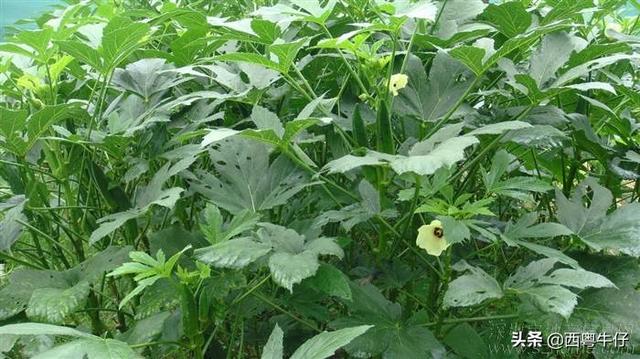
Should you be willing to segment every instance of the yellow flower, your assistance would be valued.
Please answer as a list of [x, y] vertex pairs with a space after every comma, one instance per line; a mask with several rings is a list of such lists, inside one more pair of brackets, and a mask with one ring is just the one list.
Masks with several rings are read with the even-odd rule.
[[428, 254], [435, 256], [440, 256], [442, 252], [448, 248], [449, 244], [445, 238], [442, 223], [438, 220], [433, 220], [430, 224], [421, 226], [418, 230], [418, 235], [416, 239], [416, 245], [421, 248], [426, 250]]
[[390, 91], [392, 92], [393, 96], [397, 96], [398, 94], [398, 90], [403, 89], [408, 83], [408, 76], [404, 74], [393, 74], [390, 79], [388, 86]]

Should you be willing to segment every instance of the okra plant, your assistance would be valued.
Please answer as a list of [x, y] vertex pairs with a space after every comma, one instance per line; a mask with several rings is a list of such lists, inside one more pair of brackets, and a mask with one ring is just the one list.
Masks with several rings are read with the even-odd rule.
[[427, 358], [633, 358], [640, 354], [640, 203], [640, 70], [640, 3], [636, 0], [257, 0], [201, 1], [69, 0], [25, 25], [10, 28], [0, 47], [0, 358]]

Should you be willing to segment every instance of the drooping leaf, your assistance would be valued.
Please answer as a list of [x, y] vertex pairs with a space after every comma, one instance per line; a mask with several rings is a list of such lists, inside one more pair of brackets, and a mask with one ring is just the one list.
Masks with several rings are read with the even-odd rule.
[[414, 155], [397, 159], [391, 162], [391, 166], [397, 173], [401, 174], [411, 172], [421, 175], [430, 175], [440, 168], [453, 165], [464, 158], [466, 148], [479, 142], [478, 139], [472, 136], [462, 136], [449, 139], [436, 146], [433, 151], [426, 154]]
[[94, 338], [92, 334], [83, 332], [69, 327], [38, 323], [20, 323], [16, 324], [11, 324], [0, 327], [0, 335], [48, 335], [67, 336], [85, 338]]
[[22, 224], [18, 221], [26, 221], [26, 217], [23, 213], [23, 210], [26, 203], [26, 199], [22, 194], [11, 198], [6, 202], [2, 204], [3, 209], [10, 208], [5, 211], [2, 220], [0, 220], [0, 251], [8, 251], [19, 237], [22, 232]]
[[573, 311], [577, 303], [577, 295], [564, 287], [557, 285], [543, 285], [525, 291], [524, 296], [532, 300], [534, 304], [542, 310], [548, 312], [553, 312], [559, 314], [565, 318], [569, 318]]
[[269, 260], [269, 267], [274, 281], [281, 286], [291, 291], [293, 290], [293, 285], [299, 283], [304, 279], [313, 276], [317, 271], [319, 267], [319, 263], [316, 256], [313, 253], [305, 252], [298, 254], [291, 254], [289, 253], [279, 252], [272, 255]]
[[41, 353], [33, 357], [35, 359], [58, 358], [76, 358], [99, 359], [131, 359], [142, 358], [125, 343], [118, 340], [97, 338], [89, 338], [76, 340], [56, 347], [50, 350]]
[[468, 271], [468, 273], [456, 278], [450, 283], [447, 291], [444, 296], [443, 304], [448, 307], [463, 307], [478, 304], [489, 298], [501, 298], [503, 295], [501, 288], [497, 281], [480, 268], [471, 266], [464, 261], [456, 263], [453, 268], [459, 271]]
[[580, 288], [593, 287], [591, 288], [614, 287], [614, 283], [599, 274], [580, 269], [558, 269], [549, 274], [558, 260], [552, 258], [548, 258], [532, 262], [525, 266], [520, 267], [515, 273], [506, 280], [504, 286], [508, 288], [515, 288], [522, 299], [529, 301], [543, 312], [556, 313], [568, 319], [577, 303], [578, 296], [565, 287]]
[[599, 274], [583, 270], [561, 268], [554, 271], [540, 280], [541, 283], [562, 285], [572, 287], [583, 289], [589, 287], [595, 288], [614, 287], [616, 286], [607, 278]]
[[358, 326], [359, 327], [346, 328], [330, 332], [324, 332], [315, 336], [304, 343], [295, 351], [291, 357], [291, 359], [324, 359], [333, 355], [336, 350], [350, 343], [355, 338], [361, 335], [371, 328], [372, 326], [368, 325]]
[[267, 342], [262, 351], [261, 359], [283, 359], [283, 332], [277, 324], [276, 324]]

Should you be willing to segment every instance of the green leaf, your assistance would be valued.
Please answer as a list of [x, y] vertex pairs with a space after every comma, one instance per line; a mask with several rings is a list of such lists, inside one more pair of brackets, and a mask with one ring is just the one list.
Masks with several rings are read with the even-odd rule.
[[536, 50], [531, 56], [529, 74], [536, 82], [540, 88], [544, 88], [545, 83], [554, 77], [556, 72], [566, 63], [573, 52], [577, 50], [580, 45], [577, 38], [565, 32], [556, 32], [545, 36]]
[[252, 53], [233, 52], [216, 56], [214, 59], [220, 61], [243, 62], [259, 65], [265, 67], [269, 69], [275, 70], [280, 72], [281, 68], [278, 63], [274, 62], [263, 56], [258, 54]]
[[555, 284], [582, 289], [589, 287], [594, 288], [615, 287], [615, 285], [608, 279], [602, 275], [584, 270], [560, 268], [554, 271], [540, 280], [540, 283], [551, 284]]
[[519, 267], [515, 274], [509, 277], [505, 282], [504, 287], [513, 288], [523, 299], [529, 301], [542, 311], [560, 314], [563, 318], [568, 318], [572, 313], [577, 303], [577, 295], [564, 287], [584, 288], [589, 287], [599, 288], [604, 287], [615, 287], [613, 283], [601, 275], [581, 269], [558, 269], [550, 274], [546, 274], [554, 267], [557, 260], [552, 258], [548, 258], [529, 263], [526, 267]]
[[341, 247], [336, 243], [334, 238], [324, 237], [320, 237], [315, 239], [307, 241], [304, 246], [304, 250], [307, 252], [313, 253], [317, 256], [324, 255], [332, 255], [337, 257], [341, 259], [344, 257], [344, 253]]
[[472, 136], [459, 136], [444, 141], [435, 147], [433, 151], [423, 155], [413, 155], [406, 157], [401, 157], [392, 161], [390, 165], [395, 172], [399, 174], [410, 172], [420, 175], [429, 175], [434, 173], [440, 168], [450, 166], [464, 159], [465, 154], [464, 150], [468, 147], [473, 145], [479, 143], [478, 139]]
[[548, 258], [529, 263], [527, 266], [522, 266], [517, 269], [516, 273], [511, 276], [505, 281], [504, 286], [519, 289], [527, 289], [532, 287], [547, 273], [553, 268], [557, 261], [556, 259]]
[[163, 189], [165, 183], [172, 177], [187, 169], [196, 160], [197, 152], [195, 153], [190, 153], [173, 164], [168, 162], [158, 170], [148, 184], [139, 188], [135, 207], [122, 212], [114, 213], [101, 218], [98, 221], [100, 225], [97, 229], [93, 231], [90, 237], [90, 243], [93, 244], [116, 230], [122, 226], [128, 221], [137, 218], [146, 213], [154, 206], [161, 206], [170, 209], [174, 207], [184, 189], [179, 187], [174, 187], [167, 189]]
[[559, 314], [565, 318], [569, 318], [573, 311], [577, 303], [577, 295], [564, 287], [556, 285], [545, 285], [526, 290], [524, 295], [529, 299], [541, 310], [547, 312], [551, 312]]
[[139, 209], [135, 210], [128, 210], [130, 211], [121, 212], [113, 214], [103, 217], [99, 220], [100, 226], [91, 233], [90, 239], [90, 243], [95, 243], [101, 239], [105, 237], [124, 225], [128, 221], [134, 219], [138, 217], [145, 212]]
[[295, 351], [291, 357], [291, 359], [324, 359], [333, 355], [336, 350], [348, 344], [354, 339], [369, 330], [372, 326], [368, 325], [358, 326], [359, 327], [346, 328], [330, 332], [324, 332], [315, 336], [308, 340]]
[[325, 6], [322, 6], [320, 2], [316, 0], [292, 0], [291, 3], [299, 7], [311, 15], [303, 18], [306, 20], [311, 21], [323, 24], [327, 21], [331, 14], [337, 2], [336, 0], [330, 0], [326, 2]]
[[227, 210], [232, 213], [238, 213], [244, 210], [250, 210], [255, 212], [269, 209], [285, 204], [288, 200], [308, 185], [308, 176], [281, 154], [273, 163], [269, 164], [269, 151], [265, 145], [241, 138], [231, 137], [221, 141], [209, 152], [219, 175], [215, 176], [210, 173], [198, 172], [197, 177], [191, 184], [191, 188], [211, 199], [216, 205]]
[[93, 338], [94, 336], [88, 333], [83, 332], [69, 327], [38, 323], [21, 323], [17, 324], [11, 324], [3, 326], [0, 326], [0, 335], [51, 335]]
[[467, 135], [470, 136], [484, 135], [491, 134], [491, 135], [500, 134], [507, 131], [513, 130], [524, 129], [532, 127], [531, 125], [525, 122], [519, 121], [503, 121], [505, 122], [492, 123], [476, 129], [468, 133]]
[[238, 213], [230, 222], [225, 224], [221, 213], [217, 206], [208, 203], [204, 211], [204, 221], [200, 225], [200, 229], [210, 243], [213, 244], [228, 240], [238, 235], [255, 227], [259, 219], [259, 215], [257, 213], [247, 210]]
[[161, 335], [165, 324], [172, 314], [168, 311], [164, 311], [139, 320], [138, 320], [125, 332], [117, 336], [115, 338], [131, 345], [148, 343], [157, 339]]
[[22, 31], [17, 34], [16, 35], [14, 40], [16, 40], [23, 44], [27, 45], [34, 49], [38, 55], [37, 58], [42, 62], [46, 62], [51, 55], [48, 55], [48, 49], [53, 33], [53, 29], [49, 28], [43, 28], [45, 29], [30, 31]]
[[516, 224], [508, 223], [504, 231], [504, 236], [509, 237], [510, 239], [533, 238], [547, 238], [573, 234], [574, 232], [565, 226], [561, 224], [549, 222], [545, 223], [533, 224], [537, 221], [538, 214], [534, 212], [525, 215], [520, 218]]
[[293, 63], [298, 53], [301, 49], [308, 41], [306, 38], [301, 38], [295, 41], [293, 41], [280, 43], [269, 46], [269, 50], [278, 57], [278, 64], [277, 64], [279, 71], [286, 74]]
[[428, 78], [425, 73], [423, 64], [419, 58], [413, 55], [408, 58], [406, 72], [409, 78], [409, 83], [407, 88], [400, 90], [400, 94], [394, 104], [394, 109], [401, 114], [419, 117], [421, 121], [433, 122], [446, 115], [461, 99], [473, 82], [474, 76], [465, 65], [443, 51], [439, 51], [434, 58]]
[[[640, 203], [631, 203], [618, 208], [607, 216], [607, 210], [612, 206], [613, 196], [609, 190], [601, 186], [592, 178], [588, 178], [577, 187], [570, 199], [568, 199], [558, 191], [556, 195], [556, 199], [558, 210], [558, 220], [572, 230], [588, 245], [597, 251], [607, 248], [617, 250], [623, 253], [637, 257], [640, 256]], [[589, 189], [592, 191], [589, 207], [585, 207], [583, 203]]]
[[490, 348], [485, 341], [469, 323], [462, 323], [464, 324], [454, 326], [447, 334], [444, 339], [444, 343], [450, 347], [459, 355], [464, 358], [471, 359], [486, 359], [490, 358]]
[[63, 51], [74, 57], [77, 60], [85, 63], [97, 70], [104, 73], [106, 70], [103, 63], [103, 60], [99, 51], [86, 44], [76, 40], [67, 40], [63, 41], [56, 41], [56, 43], [60, 48]]
[[533, 28], [527, 32], [510, 38], [506, 41], [503, 44], [498, 50], [485, 61], [485, 71], [498, 62], [498, 60], [521, 48], [529, 46], [538, 40], [540, 36], [559, 30], [567, 26], [566, 24], [560, 23], [550, 23], [550, 24]]
[[618, 332], [628, 332], [630, 335], [630, 343], [637, 344], [640, 340], [639, 328], [640, 318], [638, 311], [634, 309], [640, 305], [640, 293], [634, 288], [623, 288], [619, 289], [605, 288], [594, 291], [586, 291], [581, 294], [581, 300], [574, 313], [566, 324], [567, 331], [588, 327], [590, 331], [613, 333]]
[[152, 315], [163, 311], [164, 310], [173, 310], [179, 307], [180, 303], [180, 298], [178, 288], [166, 278], [161, 278], [146, 288], [140, 297], [140, 304], [137, 308], [136, 317], [138, 320], [146, 318]]
[[304, 282], [310, 287], [316, 289], [329, 295], [339, 297], [347, 300], [351, 300], [352, 296], [348, 277], [338, 269], [329, 264], [321, 264], [314, 276]]
[[391, 155], [379, 153], [374, 151], [367, 151], [367, 154], [363, 156], [346, 155], [340, 158], [333, 160], [326, 164], [323, 170], [328, 172], [329, 174], [336, 173], [344, 173], [363, 166], [374, 166], [387, 165], [396, 157]]
[[52, 106], [46, 106], [42, 109], [34, 113], [25, 120], [24, 116], [26, 112], [12, 111], [0, 108], [0, 115], [10, 121], [0, 121], [0, 132], [5, 138], [4, 140], [6, 148], [15, 154], [21, 156], [25, 156], [45, 132], [51, 129], [51, 126], [65, 119], [72, 118], [83, 118], [87, 114], [76, 104], [71, 103]]
[[92, 338], [90, 339], [82, 339], [63, 344], [52, 349], [38, 354], [32, 358], [35, 359], [60, 358], [76, 358], [99, 359], [126, 359], [143, 358], [133, 351], [127, 344], [117, 340], [112, 339]]
[[281, 36], [281, 31], [277, 24], [267, 20], [254, 18], [251, 22], [251, 28], [255, 34], [267, 44], [272, 44]]
[[525, 241], [520, 239], [527, 238], [548, 238], [565, 235], [572, 235], [574, 232], [563, 225], [556, 223], [545, 223], [533, 224], [537, 221], [538, 213], [530, 213], [521, 217], [516, 224], [508, 223], [502, 235], [502, 239], [510, 246], [521, 246], [546, 257], [551, 258], [575, 268], [579, 268], [578, 262], [560, 251], [556, 249], [539, 244]]
[[294, 284], [298, 284], [304, 279], [313, 276], [317, 271], [319, 267], [319, 263], [317, 257], [314, 253], [306, 252], [298, 254], [294, 254], [279, 252], [274, 254], [270, 257], [268, 265], [274, 282], [292, 292]]
[[500, 298], [503, 296], [502, 289], [495, 279], [479, 268], [470, 266], [466, 262], [462, 261], [455, 264], [453, 268], [459, 271], [470, 272], [453, 280], [450, 284], [444, 296], [443, 303], [445, 307], [463, 307], [478, 304], [489, 298]]
[[612, 213], [598, 221], [579, 233], [580, 238], [591, 247], [597, 250], [601, 250], [607, 248], [617, 250], [628, 255], [636, 257], [640, 257], [640, 203], [637, 202], [628, 204], [618, 209]]
[[480, 18], [494, 26], [497, 30], [509, 38], [510, 38], [525, 32], [532, 24], [531, 16], [524, 7], [520, 1], [510, 1], [499, 5], [491, 4], [485, 9]]
[[272, 130], [280, 138], [282, 138], [285, 132], [285, 129], [277, 115], [263, 107], [257, 105], [253, 107], [250, 118], [256, 125], [258, 129], [263, 130]]
[[283, 332], [277, 324], [276, 324], [262, 352], [261, 359], [283, 359]]
[[432, 22], [436, 20], [437, 7], [432, 1], [428, 0], [422, 0], [415, 3], [411, 3], [408, 1], [396, 1], [394, 5], [396, 9], [395, 16], [406, 16], [410, 18], [414, 18], [427, 20]]
[[[607, 211], [611, 206], [613, 202], [613, 196], [609, 190], [601, 186], [592, 178], [587, 178], [577, 187], [569, 200], [560, 192], [556, 190], [556, 199], [558, 210], [557, 216], [559, 221], [577, 234], [580, 234], [585, 228], [606, 216]], [[583, 203], [583, 198], [587, 193], [588, 188], [593, 192], [589, 206], [585, 207]]]
[[397, 212], [393, 209], [382, 210], [380, 203], [380, 199], [376, 190], [368, 181], [362, 180], [358, 186], [358, 188], [362, 201], [342, 208], [338, 210], [325, 211], [317, 217], [314, 222], [314, 226], [322, 227], [328, 223], [339, 222], [348, 231], [356, 225], [367, 221], [377, 215], [387, 218], [397, 217]]
[[[470, 231], [465, 222], [461, 220], [457, 220], [450, 216], [439, 216], [437, 217], [442, 223], [443, 229], [445, 230], [446, 236], [447, 241], [451, 244], [459, 243], [469, 239], [471, 235]], [[420, 212], [420, 208], [416, 209], [416, 213]]]
[[384, 358], [420, 359], [444, 355], [445, 350], [428, 329], [422, 325], [427, 320], [421, 312], [406, 320], [402, 320], [402, 311], [400, 305], [388, 301], [377, 288], [370, 284], [360, 285], [351, 283], [352, 300], [346, 303], [351, 311], [350, 316], [338, 319], [331, 323], [332, 327], [341, 328], [350, 327], [358, 325], [373, 325], [375, 326], [344, 347], [351, 356], [368, 357], [380, 355]]
[[11, 247], [18, 239], [22, 232], [22, 225], [19, 221], [27, 222], [27, 219], [23, 212], [26, 202], [25, 195], [19, 195], [11, 198], [6, 202], [0, 205], [5, 208], [9, 207], [9, 209], [5, 211], [2, 220], [0, 220], [0, 251], [8, 251]]
[[579, 14], [581, 10], [582, 10], [594, 7], [593, 0], [554, 0], [551, 4], [553, 5], [550, 11], [541, 20], [542, 24], [546, 24], [554, 22], [554, 21], [563, 20], [567, 18], [572, 18]]
[[[13, 271], [10, 275], [8, 284], [0, 290], [0, 320], [13, 316], [29, 308], [30, 302], [38, 306], [35, 312], [45, 310], [59, 311], [63, 317], [67, 306], [75, 306], [77, 301], [81, 301], [86, 297], [85, 290], [85, 283], [94, 283], [102, 278], [104, 273], [113, 269], [126, 261], [131, 247], [121, 247], [113, 246], [106, 249], [67, 271], [59, 272], [48, 270], [21, 269]], [[60, 293], [60, 298], [64, 298], [65, 302], [57, 303], [52, 293]], [[43, 302], [38, 293], [46, 294], [51, 301]]]
[[593, 60], [587, 62], [574, 67], [561, 74], [553, 83], [550, 87], [560, 87], [572, 81], [588, 74], [594, 71], [621, 61], [632, 60], [640, 58], [640, 54], [614, 54], [614, 55], [603, 57]]
[[169, 71], [175, 68], [171, 65], [167, 64], [165, 59], [153, 58], [146, 58], [127, 65], [124, 69], [115, 69], [112, 80], [114, 85], [125, 90], [135, 93], [147, 101], [156, 93], [163, 92], [181, 83], [192, 79], [188, 76], [180, 76], [175, 72]]
[[559, 147], [567, 137], [563, 132], [549, 125], [533, 125], [535, 126], [523, 129], [513, 130], [505, 134], [501, 142], [511, 142], [531, 147]]
[[534, 252], [568, 265], [577, 269], [579, 266], [578, 262], [557, 249], [545, 246], [535, 243], [528, 242], [520, 240], [510, 240], [505, 241], [510, 245], [522, 246]]
[[486, 53], [484, 49], [472, 46], [466, 45], [462, 45], [450, 50], [449, 53], [451, 56], [460, 61], [464, 64], [477, 76], [482, 75], [485, 70], [484, 61]]
[[110, 20], [104, 29], [101, 43], [100, 52], [104, 59], [104, 65], [108, 70], [118, 66], [125, 60], [142, 44], [149, 34], [150, 30], [150, 26], [145, 23], [135, 22], [123, 16], [116, 16]]
[[0, 123], [0, 133], [4, 138], [1, 145], [10, 151], [16, 153], [20, 152], [20, 146], [22, 142], [22, 138], [21, 131], [26, 127], [26, 123], [29, 113], [27, 110], [20, 110], [16, 111], [2, 107], [0, 107], [0, 116], [3, 120]]
[[259, 258], [269, 253], [272, 249], [270, 245], [256, 242], [247, 237], [242, 237], [219, 243], [215, 245], [195, 250], [194, 254], [198, 260], [217, 267], [226, 268], [242, 268], [253, 262]]
[[90, 289], [88, 282], [82, 281], [77, 284], [67, 289], [49, 288], [38, 288], [34, 290], [27, 308], [26, 313], [29, 318], [36, 321], [57, 324], [62, 324], [65, 318], [83, 305]]

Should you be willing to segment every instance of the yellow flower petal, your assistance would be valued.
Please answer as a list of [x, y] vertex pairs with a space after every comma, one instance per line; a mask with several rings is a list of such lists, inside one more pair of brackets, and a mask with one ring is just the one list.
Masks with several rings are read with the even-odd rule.
[[442, 225], [442, 223], [438, 220], [434, 220], [428, 225], [421, 226], [418, 230], [418, 235], [416, 239], [416, 245], [421, 248], [426, 250], [428, 254], [435, 256], [440, 256], [442, 252], [448, 248], [449, 244], [446, 239]]
[[405, 88], [408, 83], [408, 76], [404, 74], [395, 74], [390, 77], [390, 78], [388, 86], [393, 96], [397, 96], [399, 90]]

